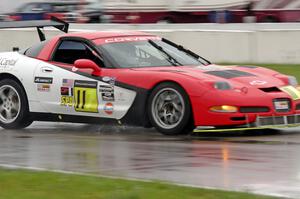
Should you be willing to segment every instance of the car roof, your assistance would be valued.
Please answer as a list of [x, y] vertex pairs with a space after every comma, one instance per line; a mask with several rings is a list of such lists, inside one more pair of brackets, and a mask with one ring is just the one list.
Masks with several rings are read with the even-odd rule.
[[105, 31], [87, 32], [81, 32], [71, 33], [60, 36], [61, 38], [66, 37], [79, 37], [90, 40], [93, 40], [105, 38], [119, 37], [138, 36], [154, 36], [153, 34], [137, 31], [127, 31], [122, 30], [118, 31]]

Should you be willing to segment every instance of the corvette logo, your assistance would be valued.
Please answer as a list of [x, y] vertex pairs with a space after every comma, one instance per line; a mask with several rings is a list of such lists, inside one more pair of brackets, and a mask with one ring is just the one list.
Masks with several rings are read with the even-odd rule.
[[250, 84], [253, 85], [264, 85], [268, 83], [265, 81], [257, 80], [253, 80], [255, 81], [251, 81]]

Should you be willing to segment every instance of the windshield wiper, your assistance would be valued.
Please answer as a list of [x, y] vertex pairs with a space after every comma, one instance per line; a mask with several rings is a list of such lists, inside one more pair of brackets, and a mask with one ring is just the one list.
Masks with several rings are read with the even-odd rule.
[[[191, 51], [187, 49], [180, 45], [178, 45], [169, 40], [168, 40], [164, 38], [162, 38], [162, 42], [166, 43], [174, 47], [183, 52], [184, 52], [189, 55], [195, 58], [201, 63], [205, 65], [207, 65], [211, 64], [211, 62], [202, 57]], [[201, 59], [207, 63], [203, 63], [200, 59]]]
[[182, 66], [182, 64], [175, 59], [177, 58], [175, 58], [169, 54], [169, 53], [165, 51], [163, 47], [160, 46], [153, 41], [152, 40], [148, 40], [149, 43], [154, 47], [167, 56], [168, 60], [172, 65], [177, 66]]

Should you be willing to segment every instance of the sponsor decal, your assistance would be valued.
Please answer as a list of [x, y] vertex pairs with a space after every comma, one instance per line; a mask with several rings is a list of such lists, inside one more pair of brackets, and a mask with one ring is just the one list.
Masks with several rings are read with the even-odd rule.
[[62, 87], [60, 88], [61, 96], [61, 105], [64, 106], [70, 106], [70, 107], [74, 106], [74, 87], [73, 89], [74, 84], [74, 80], [68, 79], [63, 79], [62, 83]]
[[3, 58], [0, 58], [0, 66], [5, 66], [3, 67], [10, 66], [15, 66], [18, 60], [18, 59]]
[[104, 106], [104, 112], [109, 115], [112, 115], [114, 110], [114, 105], [111, 103], [106, 103]]
[[86, 81], [76, 80], [74, 84], [74, 87], [89, 88], [97, 88], [97, 82], [95, 81]]
[[61, 87], [61, 95], [64, 96], [73, 96], [73, 88], [69, 87]]
[[109, 82], [111, 78], [111, 77], [106, 76], [101, 79], [105, 82]]
[[62, 85], [64, 86], [62, 87], [73, 87], [74, 85], [74, 80], [68, 79], [63, 79]]
[[74, 100], [75, 104], [74, 105], [75, 107], [75, 111], [80, 112], [85, 112], [98, 113], [98, 97], [97, 92], [98, 94], [97, 87], [98, 83], [95, 81], [86, 81], [76, 80], [74, 83]]
[[251, 81], [250, 84], [253, 85], [264, 85], [268, 83], [266, 81], [258, 80], [253, 80], [255, 81]]
[[100, 85], [99, 91], [101, 94], [103, 102], [104, 101], [115, 101], [114, 90], [114, 86], [110, 85]]
[[68, 106], [72, 107], [74, 104], [74, 100], [73, 96], [61, 96], [61, 105], [64, 106]]
[[48, 84], [52, 84], [53, 82], [53, 78], [45, 77], [35, 77], [34, 82], [37, 83]]
[[51, 88], [50, 84], [37, 84], [37, 90], [40, 92], [50, 92], [50, 88]]
[[107, 39], [106, 38], [105, 43], [110, 43], [127, 42], [141, 41], [156, 40], [161, 40], [161, 38], [156, 36], [142, 36], [137, 37], [119, 37]]
[[110, 84], [110, 85], [114, 86], [116, 81], [116, 78], [114, 77], [110, 77], [106, 76], [102, 78], [103, 81]]
[[99, 88], [99, 92], [104, 92], [111, 91], [115, 88], [113, 86], [109, 85], [100, 85]]

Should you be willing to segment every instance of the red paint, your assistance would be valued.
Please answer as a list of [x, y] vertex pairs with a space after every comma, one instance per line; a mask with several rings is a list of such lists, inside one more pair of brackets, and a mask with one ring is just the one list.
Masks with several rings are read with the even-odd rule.
[[91, 60], [85, 59], [80, 59], [75, 61], [74, 66], [79, 69], [91, 69], [92, 71], [92, 75], [96, 76], [100, 76], [101, 74], [101, 70], [97, 64]]
[[[265, 88], [287, 86], [287, 76], [280, 74], [277, 72], [264, 68], [252, 68], [233, 66], [224, 67], [220, 70], [226, 69], [237, 70], [250, 73], [256, 76], [239, 77], [228, 79], [210, 75], [206, 73], [210, 68], [221, 68], [217, 65], [189, 67], [191, 66], [161, 67], [133, 68], [124, 68], [112, 69], [100, 68], [89, 60], [78, 60], [75, 64], [79, 69], [79, 71], [103, 77], [107, 76], [116, 78], [117, 82], [145, 89], [150, 90], [162, 82], [174, 82], [181, 86], [188, 94], [193, 112], [194, 122], [196, 126], [213, 126], [240, 125], [255, 121], [258, 115], [255, 113], [248, 114], [238, 113], [217, 113], [209, 111], [210, 107], [215, 106], [226, 105], [235, 106], [239, 108], [244, 106], [248, 107], [259, 106], [267, 106], [270, 110], [269, 112], [260, 114], [260, 116], [285, 115], [300, 113], [300, 111], [295, 111], [296, 104], [300, 104], [300, 100], [291, 101], [292, 108], [290, 112], [286, 113], [279, 113], [274, 110], [273, 99], [278, 98], [292, 98], [287, 94], [282, 92], [267, 93], [257, 88]], [[56, 37], [49, 41], [38, 57], [40, 59], [49, 60], [58, 42], [61, 37], [70, 36], [82, 37], [88, 39], [94, 40], [94, 43], [99, 44], [109, 38], [112, 39], [131, 38], [123, 41], [129, 42], [138, 37], [155, 36], [137, 32], [126, 33], [114, 32], [96, 32], [92, 33], [78, 33], [61, 36]], [[216, 90], [213, 85], [215, 81], [228, 81], [233, 86], [232, 90]], [[114, 105], [108, 102], [104, 107], [104, 112], [109, 115], [113, 114]], [[75, 65], [50, 62], [48, 62], [72, 70]], [[233, 121], [231, 117], [247, 117], [247, 121]], [[254, 80], [267, 82], [263, 85], [253, 85], [249, 84]]]

